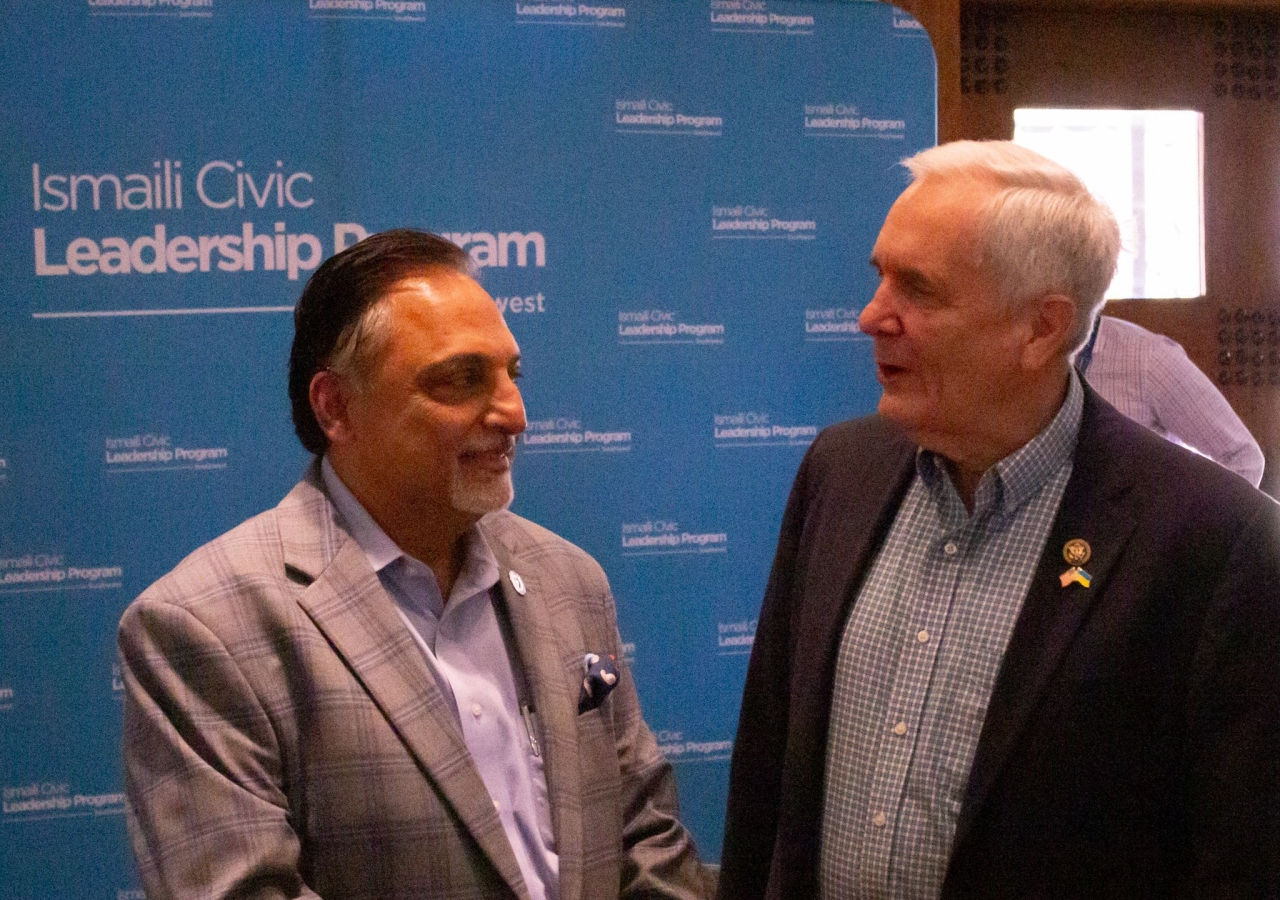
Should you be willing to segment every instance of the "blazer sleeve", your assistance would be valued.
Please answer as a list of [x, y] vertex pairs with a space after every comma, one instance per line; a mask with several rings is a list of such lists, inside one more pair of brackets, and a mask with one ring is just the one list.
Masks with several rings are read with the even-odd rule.
[[721, 900], [758, 900], [766, 896], [774, 858], [790, 706], [793, 607], [799, 575], [801, 538], [806, 517], [809, 481], [814, 452], [812, 447], [801, 464], [784, 513], [777, 549], [764, 596], [749, 664], [732, 759], [722, 861], [717, 897]]
[[1188, 707], [1187, 805], [1190, 812], [1190, 875], [1181, 885], [1185, 897], [1280, 897], [1280, 507], [1268, 502], [1239, 533], [1204, 622], [1194, 660]]
[[118, 639], [125, 691], [124, 758], [129, 830], [148, 900], [175, 898], [316, 898], [299, 872], [300, 841], [290, 824], [278, 746], [268, 716], [223, 643], [192, 611], [162, 600], [137, 600], [122, 618]]

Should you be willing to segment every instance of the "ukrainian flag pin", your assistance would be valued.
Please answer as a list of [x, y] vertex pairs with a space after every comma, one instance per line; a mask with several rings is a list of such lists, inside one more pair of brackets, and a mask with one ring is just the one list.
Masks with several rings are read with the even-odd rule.
[[1091, 576], [1081, 567], [1091, 558], [1091, 548], [1087, 541], [1080, 539], [1072, 539], [1065, 544], [1063, 550], [1064, 559], [1072, 567], [1060, 575], [1061, 586], [1065, 588], [1074, 583], [1078, 583], [1087, 589], [1091, 584]]

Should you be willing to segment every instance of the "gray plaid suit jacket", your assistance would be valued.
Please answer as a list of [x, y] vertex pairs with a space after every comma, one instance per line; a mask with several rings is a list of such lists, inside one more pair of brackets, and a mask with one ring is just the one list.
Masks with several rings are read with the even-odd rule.
[[[135, 601], [121, 620], [119, 642], [126, 690], [124, 735], [129, 831], [149, 898], [306, 897], [381, 900], [401, 898], [529, 898], [513, 852], [449, 708], [390, 598], [329, 501], [315, 467], [279, 504], [196, 551]], [[621, 654], [613, 601], [604, 573], [585, 552], [527, 520], [503, 511], [486, 516], [480, 525], [498, 558], [511, 629], [539, 717], [563, 900], [700, 897], [702, 872], [691, 838], [679, 822], [673, 774], [646, 725]], [[598, 708], [577, 714], [583, 657], [589, 650], [619, 657], [620, 684]], [[527, 594], [514, 593], [506, 572], [520, 574]]]

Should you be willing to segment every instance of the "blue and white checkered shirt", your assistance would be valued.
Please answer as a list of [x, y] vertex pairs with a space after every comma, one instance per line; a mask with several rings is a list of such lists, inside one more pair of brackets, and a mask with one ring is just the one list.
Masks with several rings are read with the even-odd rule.
[[1074, 371], [1065, 401], [1052, 422], [1031, 441], [987, 471], [977, 487], [970, 515], [938, 458], [923, 449], [917, 455], [917, 471], [847, 620], [837, 659], [827, 758], [819, 880], [822, 900], [861, 898], [932, 900], [940, 895], [967, 781], [998, 669], [1069, 479], [1081, 417], [1083, 390]]

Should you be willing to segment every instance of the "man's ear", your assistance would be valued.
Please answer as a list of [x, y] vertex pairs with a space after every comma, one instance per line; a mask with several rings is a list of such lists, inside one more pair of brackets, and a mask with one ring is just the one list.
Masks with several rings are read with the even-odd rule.
[[320, 427], [331, 444], [342, 444], [351, 437], [351, 429], [348, 414], [348, 405], [350, 397], [350, 389], [343, 379], [329, 369], [323, 369], [314, 375], [309, 386], [309, 399], [312, 410]]
[[1076, 303], [1064, 294], [1044, 294], [1031, 302], [1031, 335], [1023, 350], [1023, 366], [1029, 371], [1041, 370], [1058, 359], [1065, 358], [1068, 351], [1068, 343], [1075, 323]]

